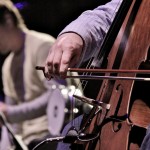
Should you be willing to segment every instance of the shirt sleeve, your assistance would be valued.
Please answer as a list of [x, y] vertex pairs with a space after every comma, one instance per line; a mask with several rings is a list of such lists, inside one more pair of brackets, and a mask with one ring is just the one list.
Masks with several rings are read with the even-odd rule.
[[[111, 24], [120, 5], [122, 1], [123, 0], [112, 0], [112, 1], [106, 4], [107, 5], [102, 5], [98, 7], [93, 10], [89, 10], [84, 12], [75, 20], [68, 25], [59, 35], [60, 35], [67, 32], [73, 32], [79, 35], [80, 35], [84, 42], [84, 45], [82, 58], [79, 64], [86, 58], [87, 59], [93, 55], [96, 51], [100, 49], [102, 42]], [[84, 57], [85, 56], [87, 57]]]

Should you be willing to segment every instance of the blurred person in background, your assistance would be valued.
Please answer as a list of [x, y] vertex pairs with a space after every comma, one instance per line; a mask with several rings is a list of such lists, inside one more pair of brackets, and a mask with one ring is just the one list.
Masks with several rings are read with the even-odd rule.
[[[59, 99], [64, 101], [65, 99], [61, 93], [61, 88], [74, 84], [76, 87], [78, 83], [77, 80], [52, 80], [47, 82], [44, 77], [42, 72], [35, 71], [35, 65], [42, 65], [48, 53], [48, 52], [55, 40], [53, 37], [47, 34], [34, 31], [27, 28], [19, 12], [10, 0], [0, 0], [0, 34], [1, 38], [0, 43], [0, 53], [8, 55], [4, 62], [2, 69], [2, 74], [3, 86], [5, 97], [5, 103], [0, 102], [0, 110], [5, 116], [8, 122], [11, 124], [14, 134], [22, 138], [23, 142], [31, 149], [42, 139], [50, 135], [50, 130], [53, 131], [53, 129], [51, 126], [52, 121], [49, 119], [49, 115], [51, 115], [53, 110], [48, 109], [53, 103], [49, 104], [50, 101], [54, 102]], [[9, 134], [5, 126], [2, 126], [1, 140], [0, 147], [1, 150], [7, 150], [12, 147], [12, 142], [9, 136]], [[52, 134], [59, 134], [59, 131]]]

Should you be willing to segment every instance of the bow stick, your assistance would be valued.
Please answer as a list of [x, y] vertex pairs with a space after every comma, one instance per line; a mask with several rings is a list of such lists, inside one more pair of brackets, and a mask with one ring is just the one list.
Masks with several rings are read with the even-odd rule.
[[[72, 68], [68, 68], [68, 71], [73, 72], [83, 72], [98, 73], [129, 73], [144, 74], [150, 74], [150, 70], [134, 70], [118, 69], [86, 69]], [[150, 78], [135, 77], [131, 77], [117, 76], [107, 76], [91, 75], [79, 75], [77, 76], [65, 76], [65, 78], [75, 78], [84, 79], [99, 80], [105, 79], [114, 80], [128, 80], [143, 81], [150, 81]], [[43, 70], [41, 71], [45, 72], [45, 68], [42, 66], [36, 66], [36, 70]]]

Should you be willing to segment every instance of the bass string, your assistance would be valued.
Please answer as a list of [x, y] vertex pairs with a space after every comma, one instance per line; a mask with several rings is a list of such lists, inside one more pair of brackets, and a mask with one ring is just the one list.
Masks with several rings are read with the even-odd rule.
[[[102, 46], [108, 31], [111, 25], [107, 25], [104, 30], [104, 31], [106, 34], [101, 44], [100, 43], [100, 47], [99, 50], [95, 52], [94, 50], [91, 54], [91, 56], [85, 68], [86, 69], [93, 69], [97, 67], [97, 66], [99, 67], [101, 66], [103, 57], [102, 57], [100, 53], [96, 59], [96, 55], [99, 51], [100, 52]], [[75, 120], [78, 121], [75, 123], [74, 113], [73, 110], [76, 104], [76, 101], [78, 101], [75, 97], [73, 102], [72, 100], [71, 109], [71, 115], [72, 113], [71, 117], [72, 115], [71, 119], [72, 117], [71, 122], [71, 126], [76, 126], [74, 125], [78, 123], [77, 122], [79, 123], [77, 124], [80, 124], [80, 120]], [[87, 87], [89, 81], [85, 80], [83, 80], [77, 85], [76, 89], [79, 89], [77, 88], [82, 87], [82, 91], [84, 95], [85, 88]], [[114, 18], [116, 14], [116, 13], [118, 10], [122, 2], [122, 0], [120, 0], [117, 5], [115, 9], [114, 8], [114, 12], [111, 15], [111, 20], [112, 22]], [[92, 72], [83, 72], [82, 75], [87, 75], [92, 76]], [[73, 94], [76, 95], [78, 95], [78, 90], [75, 90]]]

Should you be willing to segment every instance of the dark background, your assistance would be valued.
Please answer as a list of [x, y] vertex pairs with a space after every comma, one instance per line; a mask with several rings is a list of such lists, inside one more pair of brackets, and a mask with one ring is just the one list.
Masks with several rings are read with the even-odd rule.
[[27, 1], [19, 0], [13, 0], [14, 3], [17, 4], [20, 2], [22, 2], [22, 4], [26, 4], [24, 6], [24, 8], [20, 9], [20, 11], [23, 17], [28, 28], [33, 29], [39, 31], [48, 33], [56, 37], [63, 28], [69, 23], [75, 19], [84, 11], [89, 9], [93, 9], [101, 4], [109, 0], [106, 0], [60, 0], [25, 0]]
[[[19, 9], [23, 17], [28, 28], [31, 29], [47, 33], [55, 37], [57, 37], [57, 36], [62, 29], [68, 24], [75, 19], [84, 11], [89, 9], [93, 9], [98, 6], [107, 2], [109, 0], [25, 0], [12, 0], [16, 5]], [[0, 96], [3, 96], [2, 84], [1, 79], [1, 71], [0, 73]], [[0, 69], [1, 67], [3, 62], [5, 58], [5, 56], [0, 55]]]

